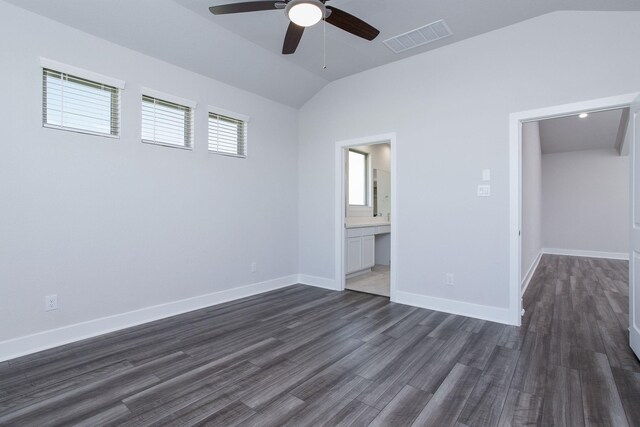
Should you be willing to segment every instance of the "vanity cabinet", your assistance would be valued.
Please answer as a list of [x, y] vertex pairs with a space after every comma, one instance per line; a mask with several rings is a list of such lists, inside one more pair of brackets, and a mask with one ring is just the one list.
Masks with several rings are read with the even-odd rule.
[[390, 232], [390, 226], [348, 228], [346, 235], [346, 274], [353, 273], [362, 270], [374, 267], [375, 263], [375, 234], [386, 233]]
[[370, 236], [352, 237], [347, 239], [346, 245], [347, 261], [347, 269], [346, 273], [349, 274], [364, 269], [373, 267], [375, 264], [375, 236], [371, 235]]

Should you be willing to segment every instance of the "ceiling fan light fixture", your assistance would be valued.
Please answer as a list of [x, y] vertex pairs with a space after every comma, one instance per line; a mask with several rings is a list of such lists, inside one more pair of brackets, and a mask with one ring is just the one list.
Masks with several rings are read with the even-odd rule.
[[324, 4], [319, 0], [293, 0], [287, 4], [285, 11], [289, 19], [295, 24], [304, 27], [312, 26], [319, 22], [322, 19], [324, 11]]

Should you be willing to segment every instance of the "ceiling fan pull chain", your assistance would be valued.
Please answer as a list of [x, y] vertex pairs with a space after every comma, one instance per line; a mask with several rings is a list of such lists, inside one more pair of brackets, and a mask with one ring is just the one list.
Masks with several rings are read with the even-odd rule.
[[327, 69], [326, 62], [326, 16], [324, 12], [323, 14], [323, 69]]

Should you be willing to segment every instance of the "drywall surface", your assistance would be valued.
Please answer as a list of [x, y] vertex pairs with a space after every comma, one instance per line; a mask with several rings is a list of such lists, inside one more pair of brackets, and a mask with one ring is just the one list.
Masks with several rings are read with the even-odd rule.
[[[300, 110], [299, 178], [299, 269], [302, 274], [335, 279], [335, 181], [335, 143], [339, 141], [391, 132], [397, 133], [397, 212], [393, 212], [394, 231], [397, 239], [397, 254], [393, 261], [399, 291], [486, 307], [507, 308], [509, 304], [509, 113], [640, 91], [640, 57], [637, 53], [637, 42], [640, 38], [640, 12], [558, 12], [534, 19], [330, 83]], [[481, 183], [481, 169], [491, 169], [491, 197], [476, 197], [477, 185]], [[447, 286], [444, 279], [449, 272], [455, 274], [455, 286]], [[616, 64], [616, 77], [611, 79], [611, 64]], [[599, 28], [598, 37], [593, 37], [593, 28]]]
[[541, 227], [542, 207], [541, 146], [539, 122], [530, 122], [522, 124], [522, 192], [521, 197], [522, 201], [521, 212], [521, 279], [524, 279], [542, 249], [542, 231]]
[[[0, 157], [0, 341], [37, 332], [290, 275], [297, 273], [297, 110], [145, 56], [0, 2], [0, 77], [4, 101], [0, 105], [1, 128]], [[115, 139], [42, 128], [42, 74], [40, 56], [127, 81], [122, 96], [122, 137]], [[198, 102], [195, 114], [195, 148], [191, 151], [140, 143], [140, 115], [141, 87], [150, 88]], [[207, 153], [207, 107], [211, 105], [250, 116], [247, 160]], [[57, 293], [59, 310], [44, 312], [44, 296]], [[257, 262], [256, 273], [250, 273], [250, 263]]]
[[629, 156], [618, 156], [617, 150], [612, 148], [603, 150], [589, 150], [542, 155], [543, 248], [621, 253], [629, 253]]

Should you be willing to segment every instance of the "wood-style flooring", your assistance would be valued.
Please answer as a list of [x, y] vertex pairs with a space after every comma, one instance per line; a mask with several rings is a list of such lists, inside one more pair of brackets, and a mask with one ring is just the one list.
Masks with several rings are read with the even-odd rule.
[[0, 363], [0, 424], [15, 426], [81, 425], [86, 426], [116, 425], [309, 426], [385, 426], [602, 425], [615, 426], [640, 425], [640, 365], [627, 344], [628, 306], [627, 262], [544, 255], [525, 296], [526, 314], [521, 328], [391, 303], [387, 298], [352, 292], [335, 292], [299, 285], [170, 318]]

